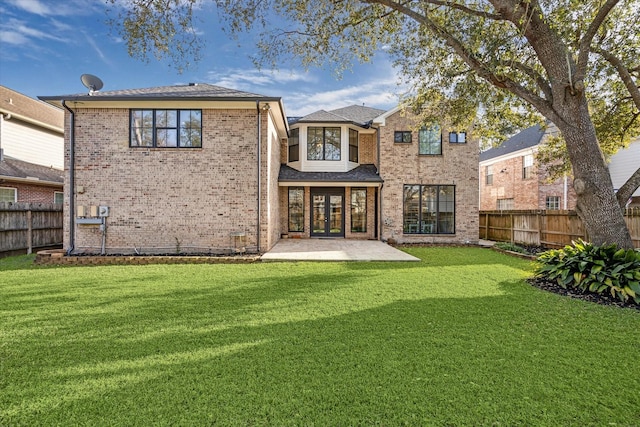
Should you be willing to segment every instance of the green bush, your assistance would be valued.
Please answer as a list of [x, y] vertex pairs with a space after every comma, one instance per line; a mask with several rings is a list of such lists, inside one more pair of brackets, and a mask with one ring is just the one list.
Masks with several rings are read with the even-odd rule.
[[571, 245], [566, 246], [562, 249], [545, 251], [537, 259], [539, 263], [536, 272], [537, 277], [554, 280], [563, 288], [575, 288], [581, 290], [584, 294], [588, 292], [601, 294], [607, 292], [613, 297], [625, 302], [630, 299], [640, 305], [640, 251], [631, 249], [618, 249], [615, 244], [598, 246], [579, 240]]
[[524, 248], [520, 246], [513, 243], [505, 242], [497, 242], [494, 246], [500, 249], [508, 251], [520, 253], [525, 254], [529, 254], [529, 252]]

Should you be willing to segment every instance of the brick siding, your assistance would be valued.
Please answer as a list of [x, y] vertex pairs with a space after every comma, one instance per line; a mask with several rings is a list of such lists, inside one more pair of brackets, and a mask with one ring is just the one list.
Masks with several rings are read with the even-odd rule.
[[[110, 214], [107, 220], [106, 253], [130, 253], [217, 252], [234, 251], [237, 243], [232, 233], [245, 232], [244, 245], [248, 251], [257, 250], [257, 118], [255, 109], [202, 109], [202, 148], [187, 149], [169, 148], [129, 148], [129, 109], [96, 109], [76, 110], [75, 148], [76, 206], [110, 206]], [[262, 129], [262, 163], [263, 167], [261, 200], [263, 204], [260, 249], [265, 250], [272, 244], [277, 233], [264, 222], [277, 213], [264, 210], [273, 197], [273, 189], [277, 187], [277, 166], [280, 158], [279, 139], [267, 126], [268, 119], [263, 114]], [[96, 252], [101, 246], [102, 234], [97, 226], [77, 225], [75, 247], [78, 252]], [[65, 144], [66, 171], [69, 164], [69, 140]], [[65, 248], [69, 247], [69, 230], [65, 229]], [[65, 197], [65, 217], [68, 213], [68, 193]], [[69, 192], [69, 177], [66, 173], [65, 191]]]
[[[399, 111], [386, 118], [386, 125], [381, 127], [380, 134], [381, 156], [380, 173], [385, 182], [382, 191], [382, 240], [393, 239], [399, 243], [475, 243], [479, 240], [478, 223], [478, 141], [472, 138], [467, 138], [467, 144], [449, 144], [448, 139], [448, 129], [443, 125], [442, 155], [431, 156], [418, 154], [418, 133], [415, 118], [409, 114]], [[403, 234], [403, 188], [405, 184], [442, 185], [455, 185], [455, 234], [421, 235]], [[394, 131], [412, 131], [412, 144], [394, 144]]]

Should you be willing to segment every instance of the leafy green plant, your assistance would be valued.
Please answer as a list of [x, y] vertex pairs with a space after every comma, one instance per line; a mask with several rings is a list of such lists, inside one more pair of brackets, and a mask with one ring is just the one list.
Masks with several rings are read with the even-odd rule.
[[494, 247], [496, 247], [503, 250], [514, 252], [525, 254], [529, 254], [529, 252], [524, 248], [516, 244], [507, 242], [497, 242]]
[[607, 292], [613, 297], [625, 302], [630, 299], [640, 305], [640, 251], [632, 249], [618, 249], [615, 244], [610, 245], [596, 246], [580, 239], [561, 249], [545, 251], [537, 259], [539, 263], [536, 272], [537, 276], [556, 281], [561, 287], [578, 289], [585, 293], [589, 292], [600, 294]]

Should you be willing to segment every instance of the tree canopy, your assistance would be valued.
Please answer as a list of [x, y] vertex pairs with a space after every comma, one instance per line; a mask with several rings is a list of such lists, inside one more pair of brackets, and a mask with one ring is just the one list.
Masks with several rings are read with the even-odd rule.
[[[614, 213], [609, 205], [621, 206], [640, 184], [640, 168], [615, 197], [602, 153], [611, 154], [640, 133], [640, 61], [639, 0], [360, 0], [211, 0], [227, 30], [232, 34], [258, 29], [261, 34], [256, 61], [262, 65], [273, 66], [295, 60], [308, 67], [330, 63], [338, 72], [354, 61], [367, 62], [380, 49], [385, 48], [392, 56], [401, 76], [411, 89], [407, 101], [427, 124], [445, 117], [456, 126], [472, 126], [477, 136], [498, 139], [532, 124], [550, 120], [559, 128], [575, 178], [579, 212], [595, 242], [611, 241], [629, 247], [630, 239], [620, 213]], [[131, 55], [147, 59], [149, 54], [168, 57], [183, 65], [186, 58], [196, 58], [202, 46], [194, 29], [202, 0], [127, 0], [128, 7], [112, 22], [120, 28]], [[616, 217], [611, 226], [604, 225], [612, 216]], [[120, 6], [123, 0], [106, 0]]]

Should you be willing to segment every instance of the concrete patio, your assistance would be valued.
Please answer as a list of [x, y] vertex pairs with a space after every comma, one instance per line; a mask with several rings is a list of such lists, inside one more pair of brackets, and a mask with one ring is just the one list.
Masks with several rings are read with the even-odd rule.
[[420, 261], [420, 259], [394, 248], [380, 241], [366, 240], [325, 239], [282, 239], [268, 252], [261, 256], [261, 261], [280, 261], [284, 260], [305, 261]]

